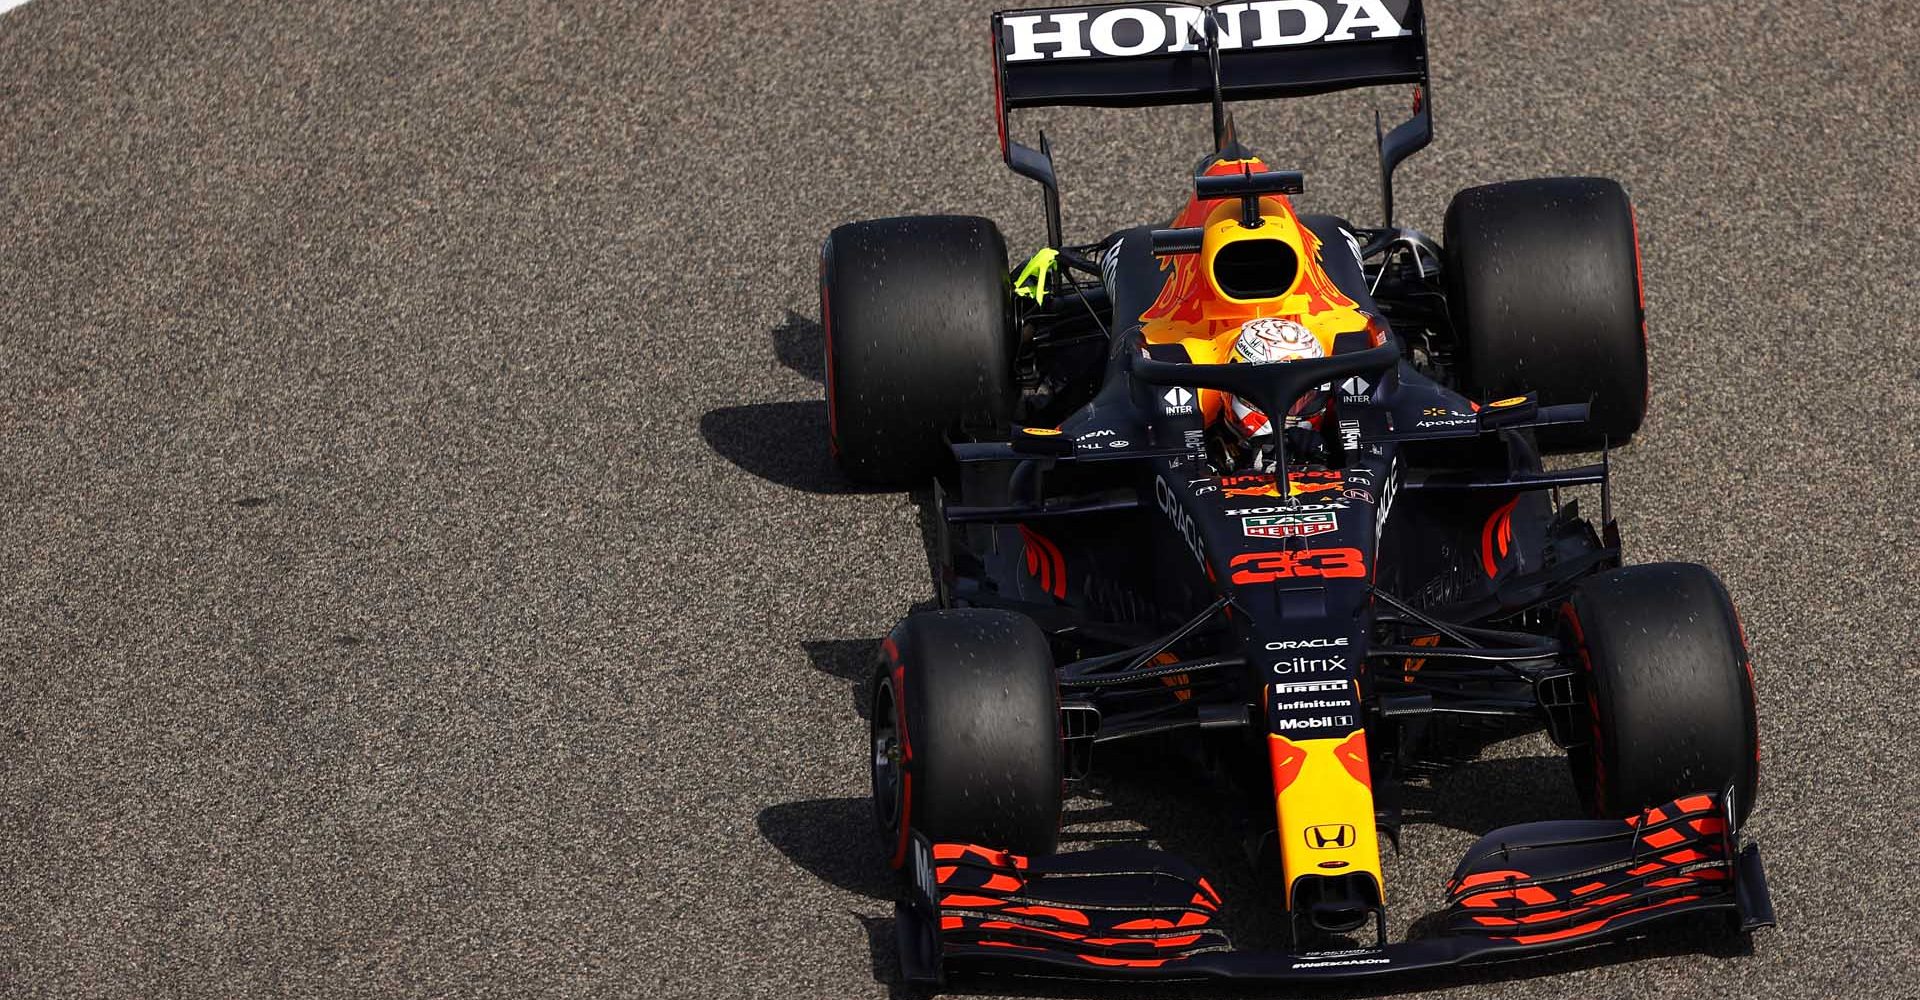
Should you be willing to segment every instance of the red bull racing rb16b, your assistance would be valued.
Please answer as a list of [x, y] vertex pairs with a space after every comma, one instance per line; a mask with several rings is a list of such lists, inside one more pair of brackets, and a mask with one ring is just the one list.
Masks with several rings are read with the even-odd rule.
[[[1631, 440], [1648, 404], [1646, 345], [1635, 217], [1621, 186], [1595, 177], [1530, 180], [1470, 188], [1452, 198], [1441, 241], [1393, 223], [1393, 170], [1433, 134], [1422, 0], [1296, 0], [1270, 4], [1091, 6], [1000, 12], [991, 23], [1003, 158], [1042, 187], [1050, 244], [1015, 273], [994, 223], [970, 216], [893, 218], [836, 228], [820, 260], [831, 444], [844, 473], [869, 484], [933, 484], [939, 608], [908, 616], [883, 642], [870, 697], [872, 793], [887, 859], [902, 875], [897, 927], [903, 976], [930, 985], [957, 969], [1130, 978], [1310, 981], [1401, 973], [1591, 945], [1680, 921], [1718, 920], [1740, 935], [1774, 921], [1758, 850], [1741, 838], [1758, 777], [1756, 706], [1744, 636], [1726, 589], [1698, 564], [1624, 565], [1608, 498], [1606, 450]], [[1399, 790], [1435, 734], [1466, 719], [1542, 728], [1564, 752], [1586, 816], [1495, 828], [1470, 848], [1415, 936], [1389, 924], [1380, 855], [1401, 824]], [[1057, 853], [1064, 791], [1119, 740], [1185, 738], [1230, 761], [1271, 892], [1230, 901], [1180, 857], [1135, 846]], [[1009, 138], [1010, 111], [1050, 105], [1128, 106], [1211, 104], [1215, 139], [1175, 217], [1080, 245], [1064, 244], [1051, 150]], [[1302, 175], [1268, 166], [1236, 139], [1228, 103], [1382, 85], [1412, 86], [1413, 115], [1378, 135], [1385, 220], [1376, 228], [1294, 210]], [[1273, 908], [1282, 940], [1237, 947], [1222, 915], [1240, 905]], [[1563, 493], [1597, 486], [1598, 523]], [[1592, 464], [1545, 463], [1543, 455], [1596, 452]]]

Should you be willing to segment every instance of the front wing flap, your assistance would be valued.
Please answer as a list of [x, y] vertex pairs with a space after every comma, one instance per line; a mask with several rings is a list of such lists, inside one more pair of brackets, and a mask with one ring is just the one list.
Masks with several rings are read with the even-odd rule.
[[1226, 933], [1213, 924], [1221, 901], [1206, 879], [1181, 859], [1167, 853], [1137, 848], [1116, 848], [1034, 859], [973, 845], [927, 842], [915, 835], [916, 914], [937, 929], [941, 954], [946, 958], [977, 956], [990, 959], [1004, 954], [1063, 955], [1089, 968], [1151, 968], [1230, 948]]
[[902, 969], [909, 982], [939, 983], [946, 968], [1162, 979], [1226, 978], [1300, 982], [1404, 972], [1568, 949], [1622, 936], [1655, 921], [1708, 911], [1733, 915], [1744, 932], [1774, 923], [1757, 847], [1740, 848], [1721, 795], [1692, 795], [1623, 821], [1596, 820], [1523, 824], [1494, 831], [1472, 847], [1449, 883], [1447, 901], [1429, 936], [1374, 948], [1327, 952], [1236, 951], [1217, 920], [1223, 901], [1206, 879], [1185, 862], [1165, 852], [1136, 848], [1111, 848], [1031, 859], [975, 845], [929, 842], [915, 833], [911, 898], [896, 907]]
[[1485, 934], [1490, 940], [1526, 944], [1573, 940], [1601, 931], [1618, 918], [1704, 901], [1731, 899], [1739, 868], [1729, 821], [1717, 796], [1703, 794], [1685, 797], [1622, 822], [1602, 820], [1536, 823], [1494, 831], [1471, 848], [1448, 885], [1450, 905], [1444, 916], [1444, 933]]

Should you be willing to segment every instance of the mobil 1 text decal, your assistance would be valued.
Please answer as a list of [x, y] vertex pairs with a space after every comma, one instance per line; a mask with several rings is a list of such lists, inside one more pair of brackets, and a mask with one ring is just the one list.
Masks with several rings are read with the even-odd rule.
[[1356, 726], [1355, 716], [1348, 714], [1331, 714], [1304, 718], [1277, 717], [1269, 721], [1269, 726], [1276, 732], [1285, 732], [1304, 729], [1349, 731]]
[[[1203, 52], [1207, 33], [1205, 8], [1169, 3], [1023, 11], [1002, 16], [1001, 49], [1005, 62], [1147, 56]], [[1412, 0], [1254, 0], [1215, 6], [1219, 48], [1223, 51], [1396, 38], [1412, 34], [1406, 24]]]

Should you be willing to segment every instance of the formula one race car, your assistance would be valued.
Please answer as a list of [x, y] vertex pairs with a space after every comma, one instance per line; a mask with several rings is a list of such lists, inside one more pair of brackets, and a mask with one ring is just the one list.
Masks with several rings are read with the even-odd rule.
[[[888, 857], [904, 878], [897, 923], [904, 976], [928, 984], [956, 968], [1132, 977], [1309, 980], [1394, 973], [1586, 945], [1707, 913], [1745, 934], [1774, 920], [1759, 856], [1739, 833], [1754, 800], [1758, 773], [1756, 706], [1743, 633], [1725, 588], [1696, 564], [1621, 565], [1605, 452], [1637, 431], [1647, 404], [1646, 351], [1634, 216], [1619, 184], [1589, 177], [1524, 181], [1467, 189], [1452, 200], [1442, 242], [1392, 223], [1392, 170], [1432, 136], [1421, 0], [1292, 0], [1273, 4], [1098, 6], [1002, 12], [992, 19], [1003, 157], [1043, 188], [1050, 244], [1014, 274], [995, 224], [975, 217], [898, 218], [839, 226], [822, 249], [831, 446], [846, 475], [872, 484], [932, 483], [940, 609], [909, 616], [887, 637], [871, 688], [871, 785]], [[1103, 743], [1175, 732], [1237, 760], [1270, 867], [1289, 938], [1275, 951], [1235, 950], [1218, 921], [1224, 901], [1204, 877], [1173, 855], [1134, 847], [1056, 854], [1064, 784], [1085, 775]], [[1565, 751], [1588, 817], [1498, 828], [1469, 850], [1420, 937], [1389, 940], [1378, 840], [1398, 830], [1398, 789], [1431, 732], [1454, 719], [1493, 716], [1542, 727]], [[1051, 152], [1007, 139], [1007, 112], [1040, 105], [1134, 106], [1211, 102], [1216, 140], [1173, 222], [1065, 246]], [[1379, 137], [1385, 226], [1294, 212], [1301, 174], [1269, 168], [1236, 140], [1226, 101], [1412, 83], [1414, 115]], [[1599, 487], [1598, 528], [1562, 491]], [[1547, 468], [1543, 454], [1599, 450], [1593, 464]]]

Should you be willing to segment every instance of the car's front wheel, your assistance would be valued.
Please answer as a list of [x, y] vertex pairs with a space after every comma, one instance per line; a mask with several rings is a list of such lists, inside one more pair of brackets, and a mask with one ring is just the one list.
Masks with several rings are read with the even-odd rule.
[[1712, 572], [1696, 564], [1664, 563], [1625, 567], [1582, 580], [1563, 607], [1561, 637], [1586, 685], [1590, 738], [1569, 753], [1576, 781], [1595, 816], [1619, 818], [1693, 793], [1733, 791], [1737, 816], [1742, 822], [1754, 803], [1758, 777], [1757, 716], [1750, 662], [1739, 621], [1726, 590]]
[[972, 843], [1026, 855], [1048, 855], [1056, 847], [1063, 794], [1063, 759], [1056, 677], [1045, 634], [1026, 616], [1000, 610], [959, 609], [919, 613], [901, 622], [887, 638], [870, 690], [870, 759], [875, 815], [893, 868], [909, 863], [909, 830], [917, 830], [933, 841]]

